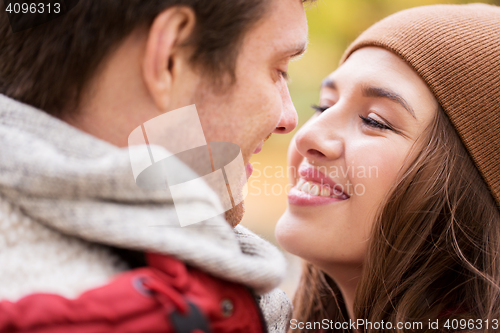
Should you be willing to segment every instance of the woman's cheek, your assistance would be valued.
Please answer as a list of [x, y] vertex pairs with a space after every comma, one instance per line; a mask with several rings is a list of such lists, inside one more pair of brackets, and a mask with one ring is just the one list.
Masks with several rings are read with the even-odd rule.
[[347, 178], [351, 180], [352, 184], [351, 192], [359, 201], [364, 207], [365, 212], [369, 208], [376, 208], [380, 205], [392, 186], [397, 180], [398, 175], [402, 167], [407, 149], [404, 147], [398, 147], [383, 145], [363, 145], [356, 150], [356, 154], [351, 154], [351, 156], [345, 156], [352, 162], [349, 165], [350, 172]]
[[384, 155], [376, 161], [377, 165], [377, 171], [372, 177], [368, 179], [373, 192], [376, 193], [375, 196], [380, 204], [393, 188], [397, 184], [398, 178], [402, 176], [404, 163], [407, 151], [401, 146], [401, 151], [398, 153]]

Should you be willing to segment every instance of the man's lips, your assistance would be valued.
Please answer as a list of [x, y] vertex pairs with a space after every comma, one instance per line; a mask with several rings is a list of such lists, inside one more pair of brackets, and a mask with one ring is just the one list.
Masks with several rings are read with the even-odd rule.
[[[249, 163], [247, 163], [246, 168], [247, 179], [250, 178], [251, 175], [253, 171], [253, 168], [251, 164]], [[261, 142], [254, 151], [253, 154], [257, 154], [262, 150], [264, 142]]]
[[255, 150], [253, 153], [253, 154], [257, 154], [261, 151], [263, 147], [263, 143], [261, 143]]
[[246, 173], [247, 179], [251, 177], [249, 176], [251, 176], [253, 172], [253, 168], [251, 164], [252, 163], [247, 163], [246, 166]]

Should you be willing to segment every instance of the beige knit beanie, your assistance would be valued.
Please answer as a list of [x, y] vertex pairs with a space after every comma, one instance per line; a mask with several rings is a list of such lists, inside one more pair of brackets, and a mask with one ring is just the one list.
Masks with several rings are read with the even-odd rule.
[[453, 124], [483, 178], [487, 184], [500, 210], [500, 7], [483, 4], [470, 4], [468, 5], [437, 5], [413, 8], [392, 15], [377, 23], [361, 34], [349, 47], [342, 58], [341, 64], [356, 50], [366, 46], [378, 46], [390, 50], [406, 61], [426, 82]]

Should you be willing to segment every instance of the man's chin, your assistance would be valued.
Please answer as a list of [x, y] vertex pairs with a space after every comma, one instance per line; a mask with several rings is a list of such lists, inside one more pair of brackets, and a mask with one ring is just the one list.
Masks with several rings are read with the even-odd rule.
[[244, 202], [242, 200], [242, 202], [231, 209], [225, 212], [225, 217], [228, 223], [233, 227], [234, 227], [240, 223], [243, 218], [245, 210], [244, 206]]

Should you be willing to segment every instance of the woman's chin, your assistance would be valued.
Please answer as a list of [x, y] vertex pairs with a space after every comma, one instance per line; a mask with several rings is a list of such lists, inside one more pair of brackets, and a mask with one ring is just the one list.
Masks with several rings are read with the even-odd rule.
[[290, 239], [295, 237], [295, 233], [293, 228], [291, 229], [289, 224], [290, 214], [288, 207], [287, 209], [280, 218], [277, 223], [275, 229], [275, 236], [276, 240], [281, 247], [288, 252], [292, 253], [289, 244], [292, 243]]
[[360, 239], [354, 239], [348, 235], [342, 234], [338, 229], [339, 227], [333, 222], [331, 217], [324, 221], [319, 217], [313, 217], [309, 214], [296, 214], [293, 209], [287, 208], [278, 221], [275, 230], [275, 237], [279, 245], [286, 251], [320, 267], [326, 267], [335, 263], [344, 265], [361, 262], [367, 250], [367, 237]]
[[292, 254], [303, 257], [308, 248], [310, 250], [313, 244], [308, 244], [310, 236], [312, 236], [310, 232], [306, 231], [306, 224], [299, 218], [291, 213], [289, 209], [287, 209], [278, 221], [275, 230], [275, 236], [278, 243], [284, 250]]

